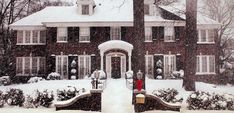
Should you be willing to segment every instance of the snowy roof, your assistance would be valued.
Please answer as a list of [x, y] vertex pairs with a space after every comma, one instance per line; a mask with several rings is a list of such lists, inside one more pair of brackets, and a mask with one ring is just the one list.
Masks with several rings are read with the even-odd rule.
[[[98, 23], [113, 22], [118, 22], [133, 23], [133, 0], [94, 0], [96, 5], [95, 9], [94, 14], [90, 16], [88, 15], [82, 15], [78, 13], [78, 8], [75, 4], [75, 6], [53, 6], [47, 7], [42, 10], [23, 18], [16, 22], [10, 25], [11, 27], [24, 26], [42, 26], [47, 23], [84, 23], [82, 22], [90, 23], [94, 22]], [[145, 16], [145, 21], [148, 22], [174, 22], [176, 21], [163, 19], [160, 15], [156, 16]], [[207, 24], [207, 22], [202, 21], [198, 24]], [[211, 22], [211, 19], [206, 20]]]

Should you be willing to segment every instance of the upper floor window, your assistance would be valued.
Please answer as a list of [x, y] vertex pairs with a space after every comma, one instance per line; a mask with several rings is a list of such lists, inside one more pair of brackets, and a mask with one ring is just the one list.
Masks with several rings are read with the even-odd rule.
[[198, 74], [215, 74], [215, 56], [211, 55], [198, 55], [197, 57], [196, 72]]
[[35, 30], [31, 31], [33, 30], [26, 30], [24, 31], [20, 30], [22, 31], [17, 31], [17, 45], [30, 45], [41, 44], [45, 44], [46, 42], [46, 31]]
[[79, 32], [80, 35], [79, 38], [79, 42], [90, 42], [90, 29], [88, 27], [84, 27], [82, 28], [81, 26], [80, 30], [80, 34]]
[[89, 15], [89, 5], [82, 5], [82, 15]]
[[149, 15], [150, 13], [150, 8], [149, 4], [144, 4], [144, 13], [145, 15]]
[[121, 27], [112, 27], [110, 31], [111, 33], [110, 32], [111, 36], [111, 40], [121, 40]]
[[164, 33], [165, 37], [164, 35], [164, 41], [167, 42], [174, 42], [175, 40], [174, 31], [174, 27], [172, 26], [166, 26], [164, 29]]
[[198, 43], [214, 43], [215, 31], [216, 30], [211, 29], [207, 30], [205, 29], [201, 29], [199, 30], [198, 31]]
[[61, 27], [57, 29], [57, 42], [67, 42], [67, 28], [65, 27]]
[[145, 27], [145, 42], [152, 42], [152, 27]]

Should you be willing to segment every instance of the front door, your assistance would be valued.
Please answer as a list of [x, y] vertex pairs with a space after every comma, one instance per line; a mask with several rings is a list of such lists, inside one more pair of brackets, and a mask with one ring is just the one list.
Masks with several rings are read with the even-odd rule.
[[121, 71], [120, 64], [121, 58], [119, 57], [112, 57], [111, 60], [111, 67], [112, 65], [111, 70], [111, 77], [116, 79], [117, 78], [121, 78]]

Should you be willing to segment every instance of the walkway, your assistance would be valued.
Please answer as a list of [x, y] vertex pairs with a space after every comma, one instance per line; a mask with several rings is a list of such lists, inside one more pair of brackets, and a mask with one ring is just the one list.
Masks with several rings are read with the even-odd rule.
[[125, 79], [108, 79], [107, 82], [107, 86], [103, 93], [102, 98], [102, 112], [105, 113], [134, 113], [134, 109], [132, 103], [132, 91], [127, 88], [125, 83]]

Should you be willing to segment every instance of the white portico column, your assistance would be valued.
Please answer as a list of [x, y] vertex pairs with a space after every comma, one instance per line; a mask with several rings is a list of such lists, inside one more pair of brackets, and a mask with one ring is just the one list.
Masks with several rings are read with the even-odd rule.
[[131, 53], [129, 53], [128, 58], [129, 62], [128, 63], [128, 69], [129, 71], [132, 70], [131, 67], [131, 55], [132, 57]]
[[103, 58], [104, 60], [104, 54], [105, 53], [101, 52], [101, 70], [104, 70], [103, 65], [104, 65], [103, 60], [104, 62]]

